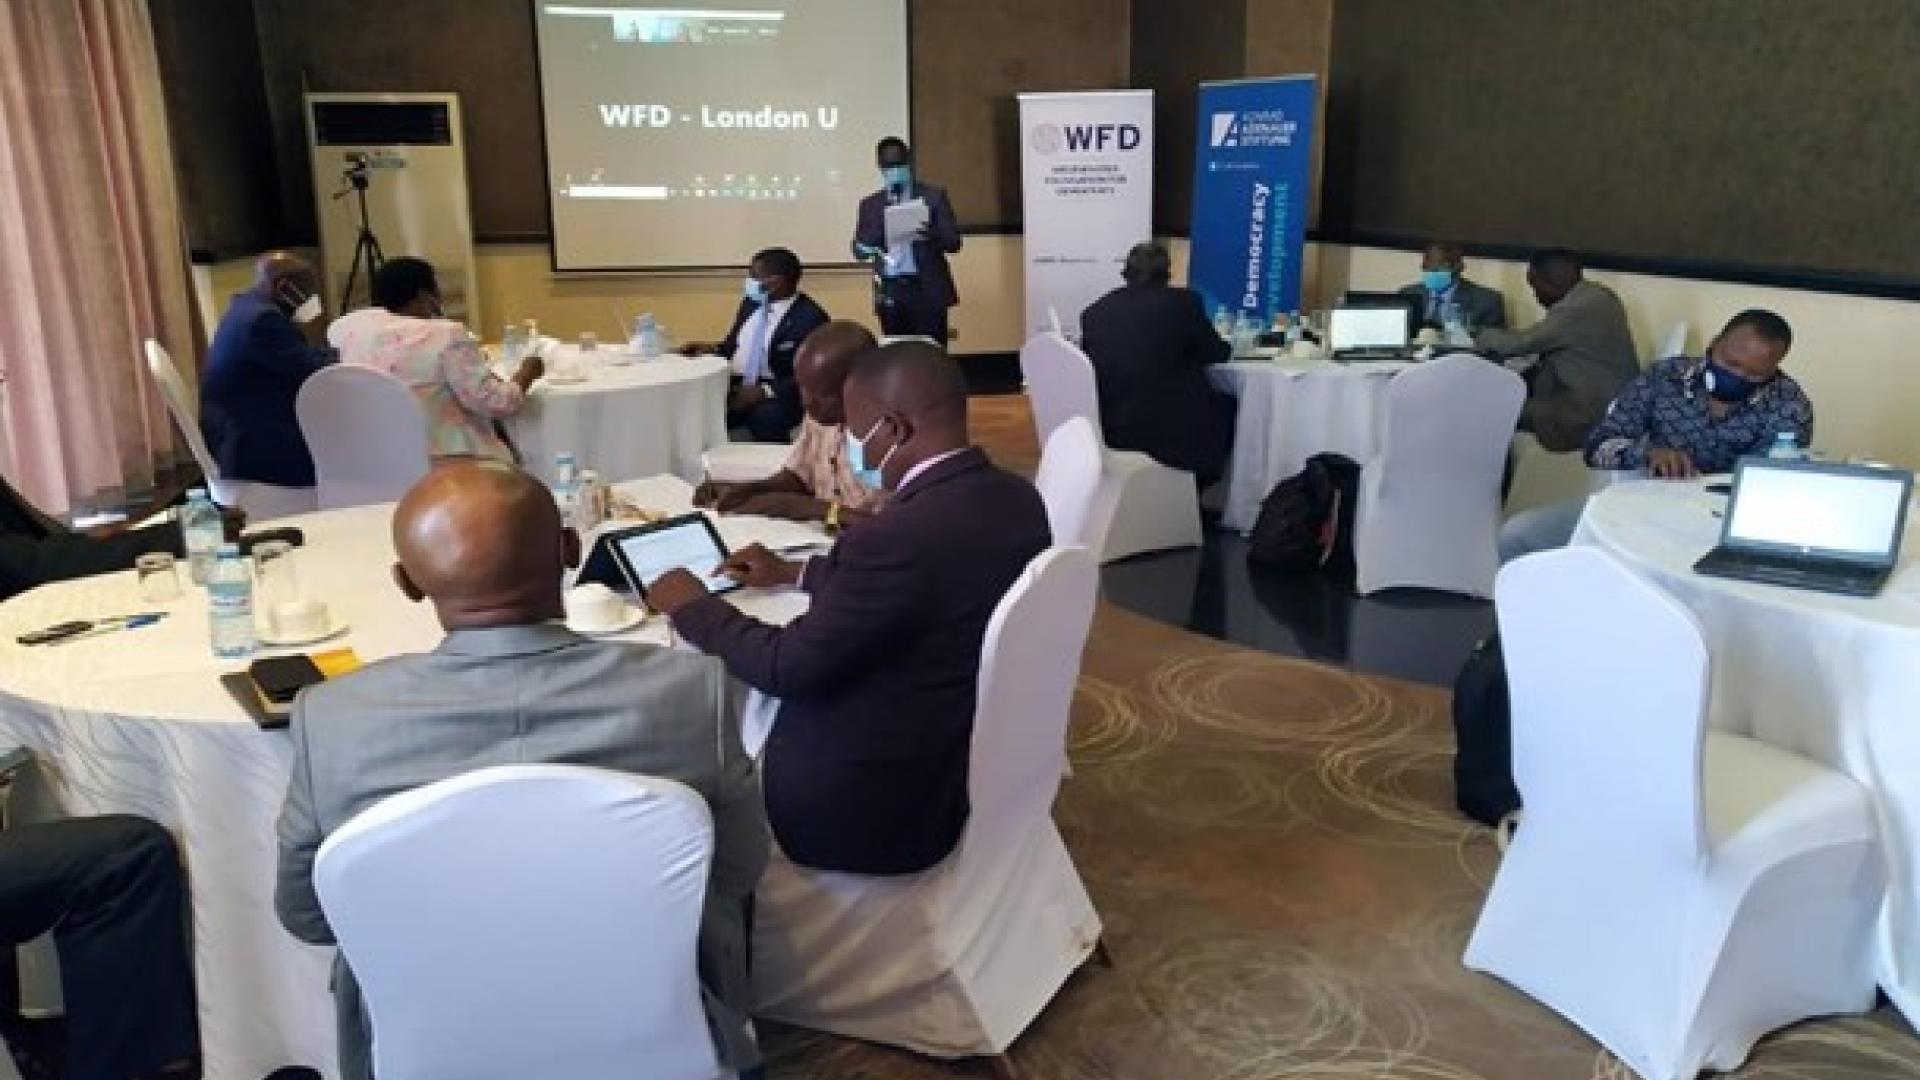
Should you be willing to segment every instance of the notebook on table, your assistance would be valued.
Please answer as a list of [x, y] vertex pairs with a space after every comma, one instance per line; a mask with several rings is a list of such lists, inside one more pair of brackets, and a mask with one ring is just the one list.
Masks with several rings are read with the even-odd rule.
[[1693, 565], [1696, 572], [1706, 575], [1856, 596], [1876, 596], [1897, 565], [1913, 481], [1911, 472], [1887, 468], [1749, 458], [1739, 462], [1719, 544]]

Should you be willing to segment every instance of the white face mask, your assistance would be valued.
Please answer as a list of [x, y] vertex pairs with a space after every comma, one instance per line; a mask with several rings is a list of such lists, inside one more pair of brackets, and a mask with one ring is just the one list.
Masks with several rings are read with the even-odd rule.
[[303, 324], [311, 322], [321, 316], [323, 312], [323, 305], [320, 297], [316, 295], [310, 295], [295, 308], [291, 315], [293, 321]]

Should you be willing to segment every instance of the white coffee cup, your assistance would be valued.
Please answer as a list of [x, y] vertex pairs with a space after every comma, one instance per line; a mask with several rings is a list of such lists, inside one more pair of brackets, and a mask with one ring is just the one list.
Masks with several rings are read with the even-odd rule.
[[286, 640], [299, 640], [313, 638], [325, 634], [331, 624], [325, 602], [309, 599], [278, 602], [270, 610], [270, 619], [276, 637]]
[[567, 622], [570, 628], [585, 633], [603, 632], [619, 627], [626, 619], [629, 613], [627, 606], [621, 598], [605, 585], [597, 583], [587, 583], [569, 590], [563, 599]]

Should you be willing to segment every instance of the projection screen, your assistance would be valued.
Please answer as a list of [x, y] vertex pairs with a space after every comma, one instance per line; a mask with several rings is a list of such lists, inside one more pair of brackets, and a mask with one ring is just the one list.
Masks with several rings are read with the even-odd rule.
[[789, 246], [809, 263], [846, 263], [857, 201], [880, 186], [873, 146], [883, 135], [909, 136], [908, 0], [724, 0], [695, 7], [535, 2], [555, 268], [559, 270], [734, 268], [760, 247]]

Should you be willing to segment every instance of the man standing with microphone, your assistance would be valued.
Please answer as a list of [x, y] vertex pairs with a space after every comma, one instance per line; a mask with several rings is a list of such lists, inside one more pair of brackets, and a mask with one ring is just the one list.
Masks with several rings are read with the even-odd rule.
[[[876, 144], [876, 158], [885, 186], [861, 200], [852, 247], [856, 258], [875, 263], [877, 277], [876, 310], [885, 336], [926, 336], [944, 349], [948, 342], [948, 311], [958, 300], [947, 256], [960, 250], [963, 240], [950, 202], [943, 188], [918, 182], [913, 175], [911, 150], [904, 140], [891, 135]], [[895, 242], [889, 244], [887, 223], [891, 207], [894, 215], [920, 215], [923, 224], [905, 239], [894, 228]]]

